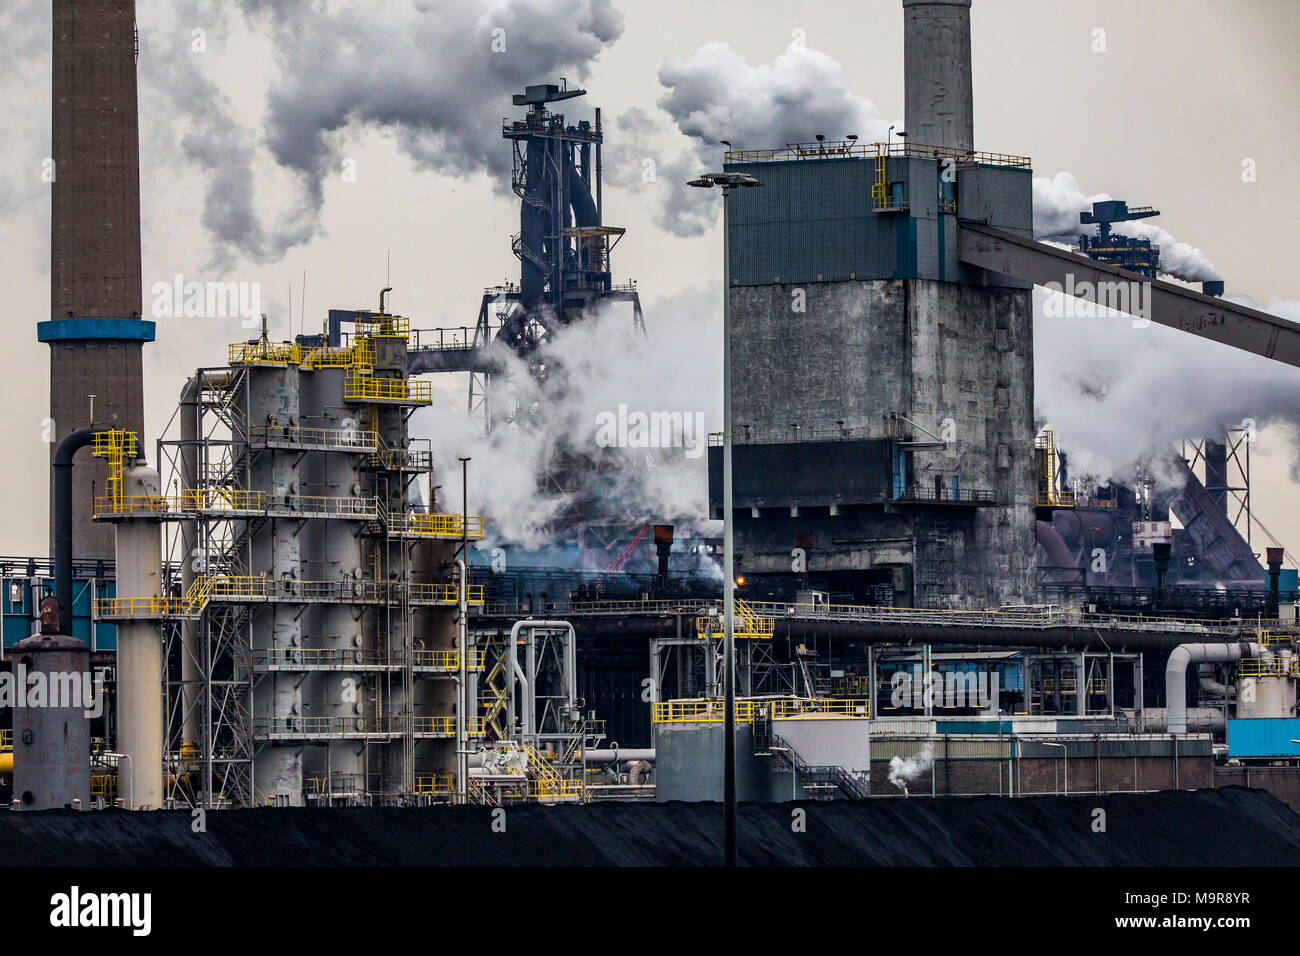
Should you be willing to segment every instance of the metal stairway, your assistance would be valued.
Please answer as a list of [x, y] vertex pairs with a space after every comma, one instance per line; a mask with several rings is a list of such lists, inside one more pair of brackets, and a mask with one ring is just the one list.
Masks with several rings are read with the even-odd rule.
[[859, 774], [852, 774], [837, 765], [811, 765], [786, 741], [771, 732], [771, 722], [768, 718], [755, 716], [753, 723], [755, 756], [769, 756], [773, 758], [770, 769], [774, 772], [793, 771], [799, 783], [813, 799], [831, 800], [837, 791], [849, 800], [865, 800], [870, 796], [869, 781]]

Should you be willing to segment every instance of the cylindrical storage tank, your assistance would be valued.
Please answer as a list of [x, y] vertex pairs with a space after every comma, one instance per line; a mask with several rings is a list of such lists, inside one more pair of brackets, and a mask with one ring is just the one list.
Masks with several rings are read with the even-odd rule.
[[[94, 683], [89, 664], [89, 647], [71, 636], [50, 633], [29, 637], [12, 646], [10, 653], [14, 669], [16, 698], [13, 713], [13, 794], [23, 811], [72, 807], [76, 799], [86, 809], [90, 798], [90, 754], [89, 689]], [[56, 610], [52, 626], [59, 626]]]
[[[366, 647], [364, 632], [367, 586], [373, 583], [362, 553], [360, 534], [367, 506], [361, 466], [364, 455], [336, 448], [309, 452], [305, 457], [301, 475], [312, 493], [342, 500], [342, 515], [356, 513], [358, 518], [334, 517], [311, 520], [302, 535], [302, 565], [306, 579], [328, 584], [332, 600], [309, 610], [311, 626], [305, 630], [307, 646], [337, 669], [308, 674], [304, 683], [313, 716], [326, 719], [331, 734], [378, 733], [376, 703], [380, 697], [372, 671], [347, 669], [348, 664], [374, 663], [373, 649]], [[305, 426], [360, 432], [359, 408], [343, 403], [344, 369], [322, 368], [302, 373], [300, 408]], [[323, 747], [312, 747], [305, 755], [306, 770], [312, 777], [328, 778], [328, 792], [345, 797], [367, 790], [363, 748], [356, 739], [333, 739]]]
[[[297, 594], [300, 575], [302, 520], [291, 517], [272, 517], [256, 526], [249, 541], [249, 573], [254, 576], [266, 575], [269, 592], [276, 599], [254, 611], [251, 641], [255, 666], [260, 657], [280, 667], [291, 663], [302, 644], [302, 607], [285, 601]], [[259, 801], [300, 806], [304, 804], [302, 764], [303, 743], [294, 739], [265, 740], [267, 735], [297, 735], [306, 732], [301, 674], [280, 670], [269, 670], [255, 684], [253, 698], [253, 727], [260, 748], [254, 761], [254, 781]], [[300, 370], [295, 366], [250, 366], [249, 371], [247, 419], [252, 429], [266, 428], [270, 437], [286, 437], [300, 424], [299, 401]], [[293, 510], [295, 497], [304, 494], [299, 467], [301, 452], [291, 449], [266, 448], [254, 457], [250, 470], [249, 490], [264, 493], [268, 509], [277, 514]]]
[[[118, 793], [127, 809], [155, 809], [163, 807], [164, 672], [162, 639], [157, 619], [150, 617], [120, 622], [117, 627], [117, 751], [130, 758], [118, 761]], [[159, 598], [161, 594], [161, 519], [156, 515], [144, 514], [116, 521], [116, 593], [123, 598]], [[127, 496], [157, 498], [161, 493], [161, 483], [157, 471], [142, 464], [125, 468], [124, 481]]]
[[1292, 653], [1284, 650], [1279, 656], [1268, 652], [1260, 658], [1261, 670], [1266, 676], [1239, 675], [1236, 714], [1237, 718], [1282, 718], [1294, 716], [1296, 701], [1295, 679], [1289, 675]]
[[[202, 674], [199, 665], [202, 655], [200, 640], [200, 622], [186, 617], [180, 622], [181, 670], [180, 704], [182, 717], [182, 749], [197, 748], [203, 739], [199, 716], [199, 705]], [[181, 490], [183, 502], [197, 492], [201, 404], [204, 372], [197, 372], [183, 387], [178, 405], [179, 431], [182, 444], [179, 451]], [[181, 541], [181, 594], [189, 594], [203, 565], [199, 552], [199, 521], [192, 519], [179, 522]]]
[[904, 0], [905, 122], [909, 143], [953, 149], [963, 153], [974, 149], [970, 16], [971, 0]]

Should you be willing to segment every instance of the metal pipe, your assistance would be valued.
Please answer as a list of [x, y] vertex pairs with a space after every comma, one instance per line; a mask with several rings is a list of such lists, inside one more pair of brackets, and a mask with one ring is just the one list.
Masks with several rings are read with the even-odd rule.
[[736, 767], [734, 602], [735, 574], [734, 559], [732, 393], [730, 306], [730, 278], [728, 210], [733, 187], [723, 186], [723, 257], [724, 261], [723, 344], [723, 390], [724, 394], [723, 451], [724, 587], [724, 865], [734, 868], [737, 864], [737, 794]]
[[650, 763], [654, 763], [656, 759], [656, 752], [654, 748], [626, 749], [612, 748], [579, 751], [576, 756], [590, 763], [597, 764], [603, 764], [630, 761], [640, 761]]
[[456, 720], [457, 732], [457, 776], [458, 802], [463, 805], [468, 799], [467, 785], [468, 771], [468, 716], [469, 698], [467, 694], [469, 643], [467, 596], [468, 592], [468, 500], [467, 466], [470, 458], [460, 457], [462, 468], [462, 529], [460, 554], [457, 560], [459, 569], [458, 622], [458, 666]]
[[[513, 713], [519, 713], [524, 721], [523, 734], [529, 736], [535, 732], [532, 722], [535, 711], [529, 704], [530, 679], [519, 663], [516, 651], [519, 634], [525, 628], [529, 629], [528, 643], [532, 646], [532, 631], [540, 629], [561, 629], [567, 631], [566, 641], [572, 640], [576, 648], [576, 636], [571, 621], [534, 619], [529, 618], [514, 622], [511, 627], [508, 652], [516, 683], [512, 688], [510, 700], [511, 721], [510, 734], [514, 734]], [[521, 711], [516, 703], [516, 691], [522, 691]]]
[[467, 596], [468, 579], [466, 561], [461, 556], [457, 561], [459, 573], [458, 670], [456, 677], [456, 701], [457, 797], [460, 804], [467, 802], [468, 751], [468, 730], [467, 697], [466, 692], [468, 647]]
[[103, 756], [120, 760], [125, 759], [128, 763], [128, 781], [131, 793], [130, 799], [125, 801], [125, 809], [130, 810], [134, 810], [135, 787], [134, 776], [134, 763], [130, 754], [117, 752], [105, 752]]
[[57, 447], [53, 467], [54, 495], [55, 596], [60, 606], [60, 633], [73, 636], [72, 553], [72, 476], [73, 460], [77, 451], [92, 442], [94, 433], [106, 430], [103, 426], [93, 426], [74, 431], [65, 437]]
[[1172, 734], [1183, 734], [1187, 732], [1186, 686], [1186, 670], [1189, 663], [1215, 662], [1234, 662], [1246, 657], [1259, 657], [1263, 653], [1260, 645], [1247, 642], [1220, 644], [1193, 643], [1180, 645], [1171, 652], [1166, 668], [1166, 699], [1168, 732]]
[[[203, 674], [198, 661], [197, 645], [198, 623], [187, 617], [180, 623], [181, 672], [182, 744], [200, 745], [199, 715], [196, 706], [199, 683]], [[181, 498], [196, 488], [198, 475], [199, 406], [202, 387], [201, 372], [189, 379], [182, 390], [179, 403], [180, 463]], [[194, 552], [198, 547], [198, 520], [188, 519], [180, 523], [181, 543], [181, 594], [188, 594], [196, 578], [195, 562], [197, 557]]]

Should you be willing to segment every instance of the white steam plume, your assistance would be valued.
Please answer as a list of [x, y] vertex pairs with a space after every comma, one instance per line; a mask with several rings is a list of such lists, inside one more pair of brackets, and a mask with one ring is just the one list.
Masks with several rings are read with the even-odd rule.
[[[589, 476], [588, 488], [596, 488], [598, 511], [619, 516], [630, 525], [653, 521], [677, 524], [680, 534], [713, 531], [707, 508], [707, 432], [720, 428], [720, 289], [709, 287], [655, 300], [647, 306], [650, 341], [632, 333], [629, 308], [613, 304], [556, 333], [537, 356], [546, 366], [546, 380], [535, 384], [522, 361], [502, 346], [502, 361], [511, 369], [525, 408], [537, 402], [530, 428], [497, 427], [489, 437], [479, 434], [466, 417], [438, 408], [435, 418], [416, 418], [414, 433], [419, 434], [424, 420], [438, 423], [429, 435], [443, 488], [437, 496], [440, 509], [456, 511], [462, 507], [456, 457], [470, 454], [470, 510], [489, 519], [495, 544], [510, 543], [536, 548], [547, 541], [543, 526], [567, 504], [563, 497], [539, 493], [537, 476], [557, 454], [572, 454], [593, 465], [612, 464], [618, 467]], [[680, 412], [691, 447], [651, 448], [601, 448], [597, 443], [599, 415], [617, 413], [621, 403], [630, 412]]]
[[854, 133], [865, 143], [884, 140], [888, 125], [873, 102], [853, 95], [847, 88], [843, 68], [831, 56], [794, 42], [770, 64], [752, 65], [723, 42], [703, 44], [690, 58], [670, 57], [660, 68], [658, 78], [667, 91], [658, 102], [689, 145], [665, 149], [654, 144], [672, 140], [666, 127], [637, 109], [619, 118], [619, 132], [630, 140], [613, 146], [617, 160], [611, 180], [619, 185], [632, 185], [642, 178], [645, 158], [654, 160], [661, 184], [656, 224], [678, 235], [698, 235], [715, 222], [718, 214], [702, 191], [682, 188], [684, 180], [721, 164], [724, 139], [737, 149], [781, 147], [788, 143], [810, 141], [819, 133], [834, 141]]
[[[1079, 222], [1079, 213], [1091, 209], [1093, 202], [1112, 199], [1108, 193], [1089, 195], [1082, 192], [1075, 177], [1066, 171], [1051, 178], [1039, 177], [1033, 180], [1034, 239], [1073, 244], [1080, 234], [1094, 229]], [[1163, 228], [1143, 221], [1114, 224], [1112, 228], [1114, 233], [1149, 240], [1160, 247], [1161, 270], [1175, 277], [1192, 283], [1222, 278], [1219, 271], [1200, 250], [1178, 240]]]
[[[1054, 428], [1058, 445], [1068, 451], [1071, 475], [1125, 479], [1134, 463], [1145, 462], [1159, 474], [1160, 458], [1181, 439], [1214, 436], [1251, 418], [1258, 427], [1277, 424], [1292, 432], [1300, 425], [1300, 373], [1295, 368], [1160, 325], [1135, 323], [1130, 317], [1113, 314], [1090, 317], [1049, 317], [1043, 313], [1047, 297], [1065, 295], [1035, 288], [1035, 414]], [[1274, 299], [1261, 307], [1245, 296], [1228, 298], [1293, 321], [1300, 321], [1300, 302]], [[1300, 480], [1300, 467], [1293, 465], [1292, 476]]]
[[921, 775], [929, 770], [933, 762], [933, 745], [927, 742], [921, 752], [911, 757], [905, 759], [898, 756], [892, 757], [890, 761], [890, 771], [888, 777], [889, 782], [905, 792]]

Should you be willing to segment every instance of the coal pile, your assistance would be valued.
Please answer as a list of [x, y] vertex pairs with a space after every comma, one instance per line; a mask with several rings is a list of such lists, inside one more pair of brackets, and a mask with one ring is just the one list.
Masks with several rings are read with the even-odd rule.
[[[17, 866], [706, 866], [721, 861], [722, 815], [720, 804], [665, 803], [511, 807], [494, 819], [494, 808], [263, 809], [207, 813], [206, 832], [194, 833], [189, 811], [0, 813], [0, 861]], [[1267, 792], [1233, 787], [1216, 790], [1129, 795], [1009, 798], [925, 798], [740, 805], [739, 853], [743, 864], [761, 866], [1288, 866], [1300, 857], [1300, 817]], [[804, 810], [805, 832], [794, 832], [795, 810]]]

